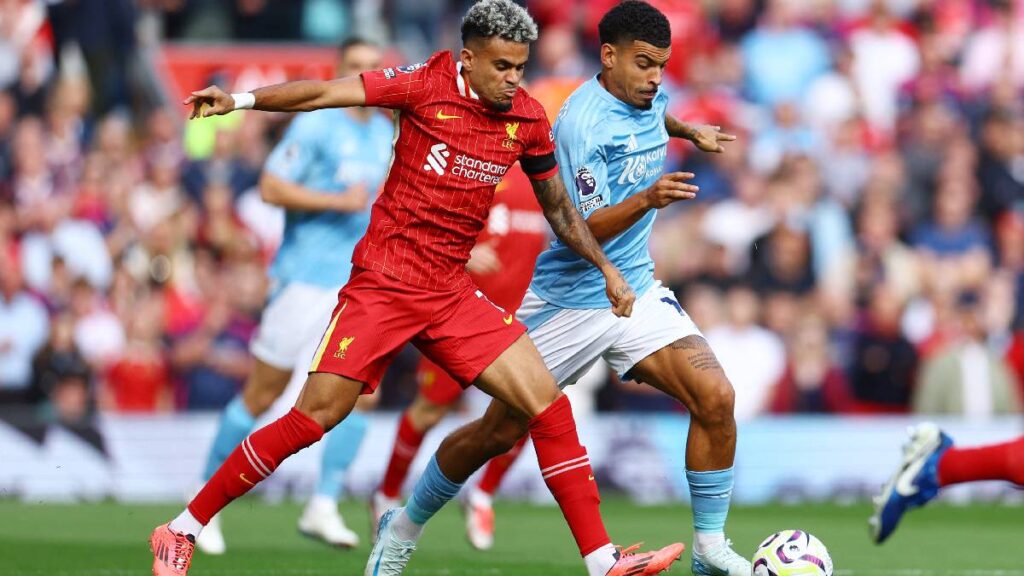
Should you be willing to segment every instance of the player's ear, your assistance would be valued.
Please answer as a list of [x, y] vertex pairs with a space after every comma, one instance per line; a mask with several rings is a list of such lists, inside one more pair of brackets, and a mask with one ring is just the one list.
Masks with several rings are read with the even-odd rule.
[[603, 68], [611, 68], [613, 65], [617, 56], [615, 47], [611, 44], [605, 43], [601, 45], [600, 52], [600, 57]]
[[473, 67], [474, 55], [470, 49], [463, 47], [460, 52], [460, 59], [463, 67], [467, 72], [471, 71]]

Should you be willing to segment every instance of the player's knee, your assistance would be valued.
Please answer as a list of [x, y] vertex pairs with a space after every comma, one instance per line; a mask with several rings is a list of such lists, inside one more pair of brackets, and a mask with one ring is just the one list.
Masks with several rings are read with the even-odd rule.
[[546, 374], [543, 378], [537, 381], [530, 389], [520, 410], [530, 418], [535, 417], [543, 412], [558, 400], [563, 394], [550, 374]]
[[314, 373], [309, 376], [294, 407], [318, 423], [327, 431], [331, 429], [350, 413], [355, 406], [362, 390], [366, 387], [363, 383], [328, 373]]
[[348, 415], [349, 410], [344, 410], [339, 406], [332, 405], [328, 406], [322, 406], [299, 410], [323, 427], [325, 433], [330, 431], [342, 421], [344, 417]]
[[730, 382], [723, 375], [715, 380], [697, 400], [698, 409], [694, 415], [707, 425], [718, 426], [729, 424], [734, 421], [735, 392]]
[[333, 398], [310, 395], [302, 395], [296, 405], [297, 409], [323, 427], [325, 432], [329, 431], [351, 412], [354, 407], [354, 401], [350, 403], [346, 402], [344, 398]]

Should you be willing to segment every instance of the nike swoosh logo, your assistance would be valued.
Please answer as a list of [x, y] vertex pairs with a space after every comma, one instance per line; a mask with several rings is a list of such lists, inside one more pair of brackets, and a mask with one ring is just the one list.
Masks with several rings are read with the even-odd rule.
[[255, 486], [255, 484], [246, 478], [244, 473], [240, 473], [239, 476], [240, 479], [245, 482], [251, 486]]
[[505, 325], [511, 325], [514, 319], [514, 315], [510, 313], [507, 317], [503, 318], [503, 321]]
[[[917, 457], [911, 462], [905, 465], [898, 475], [895, 487], [895, 489], [901, 496], [908, 497], [918, 494], [919, 488], [914, 484], [914, 480], [921, 470], [927, 461], [927, 458]], [[933, 443], [923, 449], [929, 452], [934, 450]]]
[[436, 114], [436, 119], [441, 120], [458, 119], [462, 118], [461, 116], [451, 115], [447, 115], [443, 113], [440, 109]]

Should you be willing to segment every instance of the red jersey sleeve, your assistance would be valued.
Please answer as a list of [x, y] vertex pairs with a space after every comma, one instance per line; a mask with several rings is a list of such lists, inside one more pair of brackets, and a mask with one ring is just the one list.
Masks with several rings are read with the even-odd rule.
[[554, 153], [554, 139], [550, 124], [541, 107], [537, 104], [540, 111], [539, 118], [535, 121], [530, 123], [523, 139], [523, 152], [520, 158], [520, 164], [524, 172], [533, 180], [545, 180], [557, 174], [558, 168]]
[[410, 109], [426, 99], [430, 92], [431, 82], [431, 69], [441, 54], [436, 54], [424, 63], [405, 66], [399, 66], [361, 73], [365, 89], [367, 106], [379, 107], [402, 110]]

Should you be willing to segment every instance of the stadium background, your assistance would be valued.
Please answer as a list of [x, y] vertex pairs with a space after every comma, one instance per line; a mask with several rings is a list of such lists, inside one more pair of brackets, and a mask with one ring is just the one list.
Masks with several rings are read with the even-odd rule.
[[[966, 443], [1000, 440], [1020, 433], [1024, 380], [1024, 2], [1007, 0], [679, 0], [655, 2], [672, 22], [674, 50], [664, 88], [672, 94], [672, 112], [687, 121], [714, 123], [741, 137], [720, 156], [699, 155], [688, 144], [673, 144], [668, 165], [696, 173], [701, 198], [660, 211], [652, 246], [658, 270], [705, 332], [737, 390], [740, 433], [736, 498], [744, 502], [816, 499], [862, 501], [896, 464], [904, 424], [935, 416]], [[468, 3], [430, 0], [84, 0], [67, 2], [3, 0], [0, 11], [0, 495], [32, 501], [77, 499], [176, 500], [197, 477], [218, 410], [236, 393], [250, 366], [246, 353], [266, 291], [264, 271], [280, 235], [281, 214], [261, 203], [254, 186], [264, 159], [290, 118], [250, 112], [186, 124], [180, 96], [213, 81], [237, 91], [291, 78], [330, 75], [336, 43], [354, 31], [382, 43], [392, 64], [422, 61], [433, 49], [457, 49], [458, 20]], [[687, 496], [681, 472], [685, 414], [672, 400], [645, 388], [600, 374], [574, 392], [574, 405], [601, 479], [648, 504]], [[596, 23], [609, 1], [531, 0], [527, 5], [543, 28], [527, 72], [530, 90], [555, 113], [565, 95], [596, 70]], [[350, 477], [352, 492], [363, 495], [378, 480], [394, 431], [395, 413], [415, 394], [415, 350], [402, 353], [385, 380], [382, 406]], [[275, 498], [311, 490], [316, 447], [283, 467], [263, 492]], [[546, 499], [531, 456], [525, 457], [509, 478], [507, 495]], [[954, 490], [951, 497], [1019, 502], [1020, 493], [999, 484]], [[472, 394], [452, 427], [480, 409], [482, 398]], [[158, 440], [181, 437], [172, 453]]]

